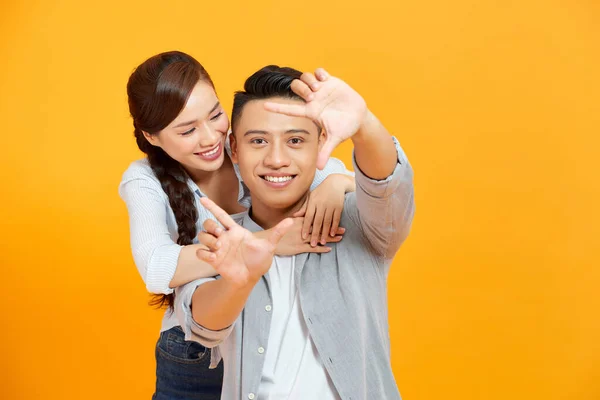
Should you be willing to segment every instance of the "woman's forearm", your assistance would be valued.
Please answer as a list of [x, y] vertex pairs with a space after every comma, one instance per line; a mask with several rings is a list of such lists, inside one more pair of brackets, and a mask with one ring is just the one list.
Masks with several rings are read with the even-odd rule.
[[204, 246], [198, 244], [191, 244], [183, 247], [179, 256], [175, 273], [169, 284], [170, 288], [178, 287], [195, 280], [201, 278], [216, 276], [217, 274], [213, 267], [197, 258], [196, 251]]

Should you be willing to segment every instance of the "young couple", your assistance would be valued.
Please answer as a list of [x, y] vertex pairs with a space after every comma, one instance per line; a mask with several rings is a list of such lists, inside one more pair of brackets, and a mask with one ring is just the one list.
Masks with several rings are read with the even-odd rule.
[[[226, 142], [228, 125], [207, 74], [191, 74], [183, 61], [170, 62], [163, 60], [142, 75], [171, 78], [172, 86], [157, 84], [140, 93], [128, 92], [139, 147], [148, 154], [148, 160], [131, 165], [120, 190], [129, 207], [135, 260], [150, 289], [150, 280], [168, 282], [165, 295], [175, 288], [175, 323], [172, 315], [166, 317], [167, 346], [157, 345], [157, 399], [210, 398], [217, 395], [215, 370], [194, 372], [174, 365], [160, 369], [159, 351], [171, 361], [185, 361], [168, 355], [169, 350], [197, 351], [204, 360], [211, 353], [211, 366], [224, 365], [222, 399], [400, 399], [391, 369], [387, 317], [386, 278], [392, 258], [409, 232], [414, 210], [412, 170], [400, 146], [368, 109], [363, 99], [349, 85], [319, 69], [314, 75], [272, 66], [261, 69], [247, 80], [244, 91], [235, 94], [229, 149]], [[318, 167], [328, 169], [325, 163], [334, 147], [349, 138], [353, 141], [357, 191], [343, 194], [353, 189], [346, 176], [332, 174], [314, 192], [309, 191], [324, 179], [315, 176]], [[325, 206], [310, 199], [330, 180], [327, 197], [342, 198], [343, 211], [335, 201]], [[136, 109], [136, 102], [150, 96], [159, 106]], [[157, 234], [147, 214], [167, 221]], [[145, 199], [145, 207], [135, 207], [140, 198], [132, 194], [145, 191], [152, 200]], [[198, 225], [203, 223], [205, 231], [199, 235], [200, 243], [192, 244]], [[146, 228], [136, 242], [133, 237], [136, 224]], [[295, 241], [292, 251], [282, 251], [282, 243]], [[331, 247], [313, 247], [316, 237]], [[136, 180], [135, 190], [126, 187]], [[181, 340], [181, 327], [188, 341]], [[306, 238], [311, 225], [313, 237]], [[210, 218], [210, 211], [222, 225]], [[345, 233], [342, 241], [335, 233]], [[161, 236], [152, 243], [147, 238]], [[160, 148], [160, 156], [151, 153]]]

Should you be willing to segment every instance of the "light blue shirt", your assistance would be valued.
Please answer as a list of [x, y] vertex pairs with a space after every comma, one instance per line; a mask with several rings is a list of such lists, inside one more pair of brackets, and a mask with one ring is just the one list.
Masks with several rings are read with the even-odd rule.
[[[294, 274], [299, 293], [302, 314], [321, 359], [340, 397], [344, 400], [399, 400], [400, 396], [391, 367], [387, 299], [387, 275], [394, 256], [409, 233], [414, 213], [413, 171], [397, 140], [393, 138], [399, 159], [395, 169], [387, 179], [377, 181], [366, 177], [355, 164], [357, 192], [347, 194], [340, 225], [347, 229], [340, 243], [331, 243], [332, 251], [324, 254], [306, 253], [296, 256]], [[265, 354], [269, 347], [269, 337], [272, 311], [278, 305], [273, 303], [267, 273], [256, 285], [248, 298], [244, 309], [232, 326], [219, 331], [212, 331], [197, 324], [191, 315], [191, 298], [197, 287], [216, 278], [199, 279], [177, 289], [175, 311], [188, 340], [195, 340], [212, 349], [211, 367], [216, 367], [222, 356], [224, 361], [224, 378], [222, 400], [256, 399], [263, 371]], [[262, 230], [245, 212], [242, 225], [250, 231]]]
[[[173, 292], [169, 285], [175, 273], [179, 255], [183, 246], [177, 244], [178, 232], [176, 220], [167, 195], [162, 188], [160, 182], [151, 169], [148, 160], [146, 158], [132, 162], [123, 175], [119, 188], [119, 194], [126, 204], [129, 216], [131, 247], [135, 264], [149, 292], [159, 294], [169, 294]], [[323, 171], [317, 171], [311, 189], [316, 188], [330, 174], [338, 173], [354, 175], [347, 170], [343, 162], [331, 157]], [[193, 180], [188, 178], [187, 183], [194, 195], [199, 218], [196, 223], [197, 232], [201, 231], [205, 219], [216, 219], [200, 204], [199, 199], [205, 196]], [[238, 203], [247, 208], [251, 205], [249, 190], [243, 182], [236, 164], [233, 165], [239, 182]], [[173, 314], [167, 310], [163, 319], [161, 331], [165, 331], [179, 324]], [[230, 155], [229, 145], [226, 149]]]

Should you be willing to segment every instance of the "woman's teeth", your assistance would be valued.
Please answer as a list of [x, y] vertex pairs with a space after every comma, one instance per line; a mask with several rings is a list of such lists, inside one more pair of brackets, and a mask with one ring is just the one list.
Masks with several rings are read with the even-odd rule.
[[217, 153], [219, 149], [219, 147], [218, 145], [215, 149], [205, 153], [199, 153], [203, 156], [209, 156], [213, 155]]
[[290, 180], [294, 177], [291, 176], [277, 177], [268, 176], [265, 176], [264, 179], [270, 182], [280, 183], [281, 182], [285, 182]]

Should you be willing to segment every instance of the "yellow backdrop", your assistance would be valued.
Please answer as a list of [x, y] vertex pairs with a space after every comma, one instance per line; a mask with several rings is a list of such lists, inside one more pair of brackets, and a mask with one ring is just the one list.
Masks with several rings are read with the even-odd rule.
[[[409, 1], [379, 0], [355, 3], [344, 1], [118, 1], [90, 2], [67, 0], [59, 1], [4, 2], [0, 9], [0, 117], [2, 151], [0, 170], [2, 190], [0, 214], [2, 328], [0, 334], [0, 399], [149, 399], [154, 385], [154, 348], [162, 314], [146, 306], [148, 298], [130, 255], [126, 210], [116, 191], [122, 173], [133, 159], [139, 158], [126, 105], [125, 83], [134, 66], [155, 53], [177, 48], [195, 55], [211, 73], [226, 109], [246, 76], [268, 62], [310, 69], [323, 65], [355, 86], [404, 146], [415, 168], [417, 211], [412, 234], [397, 258], [389, 280], [390, 321], [394, 372], [405, 400], [474, 399], [600, 399], [600, 370], [599, 173], [600, 79], [600, 4], [592, 0], [553, 1], [437, 0]], [[335, 154], [349, 164], [351, 147], [343, 146]]]

